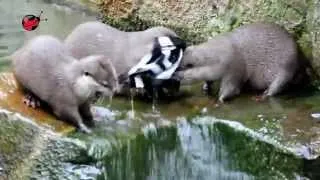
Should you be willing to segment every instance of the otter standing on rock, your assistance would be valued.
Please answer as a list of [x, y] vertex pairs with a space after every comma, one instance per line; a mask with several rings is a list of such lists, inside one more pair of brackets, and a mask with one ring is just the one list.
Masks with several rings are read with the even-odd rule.
[[202, 44], [188, 47], [183, 57], [181, 64], [181, 70], [178, 74], [182, 79], [182, 84], [186, 84], [191, 83], [197, 80], [202, 80], [206, 81], [209, 89], [212, 82], [216, 80], [221, 80], [219, 95], [219, 101], [222, 102], [227, 99], [239, 94], [243, 86], [249, 85], [253, 90], [264, 90], [262, 97], [274, 96], [279, 93], [292, 81], [298, 81], [298, 78], [305, 77], [305, 68], [299, 58], [299, 50], [293, 38], [287, 31], [278, 25], [271, 23], [254, 23], [256, 24], [244, 25], [234, 30], [234, 31], [222, 34], [215, 37]]
[[151, 52], [154, 46], [154, 42], [155, 38], [162, 36], [168, 36], [177, 37], [176, 33], [169, 29], [164, 27], [155, 27], [142, 31], [129, 32], [121, 31], [115, 28], [103, 23], [96, 21], [91, 21], [93, 22], [88, 22], [78, 25], [68, 36], [65, 40], [65, 44], [67, 48], [75, 58], [82, 58], [91, 54], [102, 54], [109, 58], [112, 62], [118, 74], [120, 83], [123, 85], [122, 82], [128, 80], [128, 71], [139, 62], [142, 57]]
[[93, 121], [92, 114], [90, 110], [90, 106], [91, 102], [101, 95], [110, 96], [115, 92], [118, 82], [115, 69], [113, 67], [111, 62], [102, 55], [94, 55], [85, 57], [81, 60], [77, 60], [69, 54], [62, 42], [52, 36], [46, 35], [42, 35], [32, 39], [23, 47], [15, 52], [12, 56], [14, 73], [17, 80], [22, 87], [33, 94], [42, 101], [48, 104], [58, 118], [69, 121], [75, 125], [82, 131], [88, 133], [92, 131], [84, 124], [93, 125]]

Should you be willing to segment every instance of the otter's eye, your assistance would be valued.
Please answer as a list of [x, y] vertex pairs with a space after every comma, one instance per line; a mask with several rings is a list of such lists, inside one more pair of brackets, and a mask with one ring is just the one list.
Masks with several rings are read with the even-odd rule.
[[186, 68], [192, 68], [193, 66], [193, 64], [189, 64], [191, 63], [187, 64], [186, 63]]
[[108, 83], [109, 82], [103, 81], [101, 83], [104, 87], [108, 88], [112, 88], [111, 87]]
[[86, 76], [91, 76], [91, 74], [89, 72], [85, 71], [84, 74]]

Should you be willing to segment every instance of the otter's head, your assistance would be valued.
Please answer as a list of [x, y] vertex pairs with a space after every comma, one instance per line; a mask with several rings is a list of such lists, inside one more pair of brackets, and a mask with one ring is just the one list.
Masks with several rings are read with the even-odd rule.
[[194, 74], [198, 72], [196, 71], [204, 65], [201, 58], [200, 59], [198, 55], [197, 57], [198, 50], [194, 49], [198, 47], [192, 46], [188, 46], [184, 52], [183, 57], [177, 70], [175, 73], [175, 75], [180, 82], [181, 80], [181, 84], [188, 84], [192, 83], [195, 78], [194, 79]]
[[110, 60], [104, 56], [100, 55], [91, 55], [83, 58], [79, 61], [81, 73], [80, 78], [77, 79], [76, 88], [80, 96], [90, 98], [100, 96], [111, 96], [119, 90], [118, 80], [117, 76], [116, 71]]
[[196, 54], [198, 52], [196, 51], [195, 50], [196, 46], [188, 46], [184, 52], [183, 57], [179, 66], [178, 70], [181, 71], [187, 70], [193, 68], [201, 66], [203, 64]]

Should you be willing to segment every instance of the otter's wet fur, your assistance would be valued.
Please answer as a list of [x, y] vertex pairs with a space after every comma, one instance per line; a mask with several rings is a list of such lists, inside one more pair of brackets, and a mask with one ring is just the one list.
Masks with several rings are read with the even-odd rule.
[[[154, 27], [141, 31], [128, 32], [119, 30], [113, 27], [98, 21], [90, 21], [79, 25], [67, 36], [64, 42], [69, 52], [76, 58], [82, 58], [91, 54], [103, 54], [111, 60], [118, 74], [120, 86], [125, 87], [124, 82], [128, 80], [127, 72], [140, 61], [143, 56], [152, 51], [154, 39], [159, 36], [177, 36], [177, 34], [171, 30], [167, 28], [159, 26]], [[126, 94], [127, 88], [120, 88], [121, 90], [120, 94]]]
[[300, 83], [306, 76], [305, 64], [301, 58], [301, 53], [293, 37], [281, 26], [274, 23], [264, 23], [260, 22], [241, 26], [230, 32], [224, 33], [214, 37], [206, 42], [196, 45], [188, 47], [182, 60], [181, 67], [182, 71], [179, 72], [179, 76], [182, 77], [182, 84], [188, 84], [199, 80], [206, 81], [209, 86], [214, 80], [221, 80], [219, 94], [219, 101], [222, 102], [226, 99], [239, 94], [244, 87], [253, 90], [260, 90], [264, 92], [262, 97], [274, 96], [281, 92], [291, 83]]
[[97, 95], [112, 96], [118, 86], [118, 82], [116, 72], [111, 63], [108, 59], [101, 55], [93, 55], [84, 57], [80, 60], [76, 59], [69, 54], [64, 45], [60, 40], [52, 36], [46, 35], [40, 35], [27, 42], [23, 47], [19, 49], [11, 56], [14, 74], [19, 84], [25, 89], [30, 92], [42, 101], [47, 103], [50, 107], [52, 111], [59, 119], [68, 121], [74, 124], [80, 130], [87, 133], [92, 132], [84, 123], [88, 125], [94, 125], [90, 107], [92, 101], [97, 98]]

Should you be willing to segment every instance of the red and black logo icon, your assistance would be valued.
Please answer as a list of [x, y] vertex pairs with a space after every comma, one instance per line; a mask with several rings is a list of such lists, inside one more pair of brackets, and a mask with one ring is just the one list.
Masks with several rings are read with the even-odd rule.
[[[40, 17], [43, 12], [42, 10], [39, 15], [40, 16], [32, 15], [25, 15], [22, 20], [22, 25], [24, 29], [28, 31], [32, 31], [36, 29], [39, 25], [40, 21], [42, 21], [40, 18]], [[47, 21], [47, 19], [42, 19], [45, 21]]]

